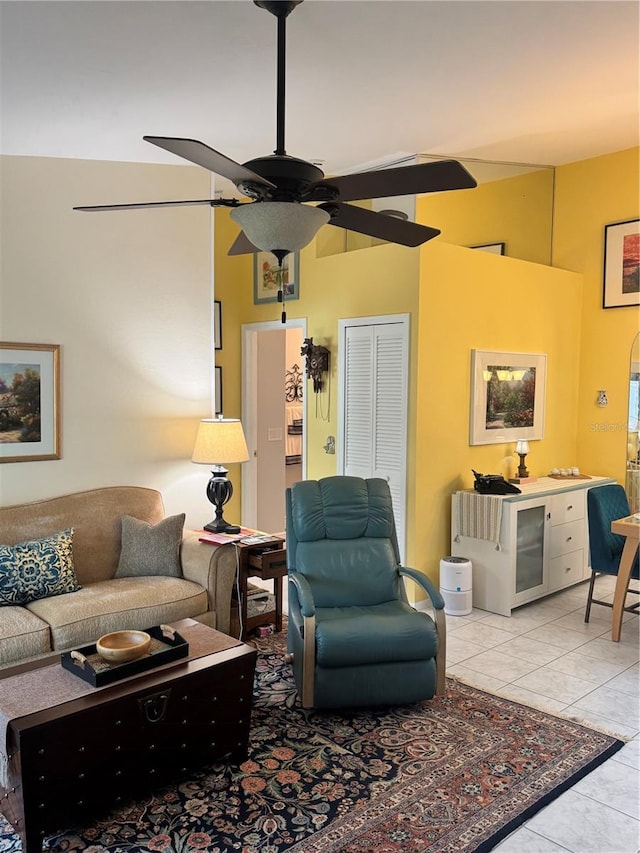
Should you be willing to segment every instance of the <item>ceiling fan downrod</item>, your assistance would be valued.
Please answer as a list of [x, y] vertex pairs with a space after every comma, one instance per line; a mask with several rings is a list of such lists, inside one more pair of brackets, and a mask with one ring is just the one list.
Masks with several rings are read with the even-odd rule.
[[277, 90], [276, 113], [276, 147], [274, 154], [278, 156], [285, 156], [285, 92], [286, 70], [286, 17], [304, 0], [254, 0], [255, 5], [273, 14], [277, 19]]

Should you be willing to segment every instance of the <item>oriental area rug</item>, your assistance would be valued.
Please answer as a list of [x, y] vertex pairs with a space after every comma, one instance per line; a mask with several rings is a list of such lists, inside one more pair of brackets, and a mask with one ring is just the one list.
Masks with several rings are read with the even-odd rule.
[[[248, 759], [239, 766], [213, 765], [151, 796], [118, 809], [88, 826], [69, 827], [64, 833], [45, 839], [44, 850], [59, 853], [272, 853], [418, 853], [481, 853], [491, 850], [498, 842], [624, 745], [620, 740], [569, 721], [513, 703], [449, 679], [445, 696], [415, 705], [395, 708], [304, 713], [297, 702], [291, 669], [285, 658], [283, 634], [255, 641], [259, 651]], [[0, 852], [20, 853], [20, 841], [0, 817]]]

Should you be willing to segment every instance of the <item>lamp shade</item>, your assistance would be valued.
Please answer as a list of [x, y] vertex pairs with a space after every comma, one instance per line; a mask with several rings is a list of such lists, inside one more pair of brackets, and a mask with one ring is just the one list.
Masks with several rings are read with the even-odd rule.
[[516, 453], [523, 455], [529, 454], [529, 445], [527, 440], [518, 440], [516, 446]]
[[192, 462], [205, 464], [238, 463], [249, 461], [249, 454], [240, 419], [217, 419], [204, 419], [200, 421], [192, 457]]
[[230, 215], [241, 227], [249, 241], [260, 250], [270, 252], [278, 251], [285, 252], [296, 252], [308, 244], [315, 236], [320, 227], [329, 221], [329, 214], [323, 209], [299, 203], [298, 202], [256, 202], [244, 204], [230, 211]]

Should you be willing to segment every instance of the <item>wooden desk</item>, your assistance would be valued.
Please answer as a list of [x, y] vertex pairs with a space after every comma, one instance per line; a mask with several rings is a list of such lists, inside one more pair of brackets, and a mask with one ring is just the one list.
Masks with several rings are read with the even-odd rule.
[[612, 532], [626, 537], [618, 571], [614, 596], [612, 622], [612, 641], [619, 642], [625, 601], [634, 560], [640, 544], [640, 519], [632, 515], [621, 519], [615, 520], [610, 524]]

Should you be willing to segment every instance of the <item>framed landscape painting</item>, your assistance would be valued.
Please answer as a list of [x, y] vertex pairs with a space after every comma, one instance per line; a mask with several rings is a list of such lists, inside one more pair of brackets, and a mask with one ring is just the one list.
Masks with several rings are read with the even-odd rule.
[[0, 343], [0, 462], [18, 462], [60, 459], [60, 398], [59, 375], [59, 345], [16, 343]]
[[[280, 272], [276, 257], [270, 252], [256, 252], [254, 256], [254, 303], [276, 302], [278, 291], [280, 287]], [[283, 291], [286, 300], [299, 299], [299, 253], [286, 255], [283, 262]]]
[[492, 351], [472, 350], [470, 422], [470, 445], [495, 444], [525, 439], [534, 440], [543, 438], [544, 433], [544, 421], [546, 370], [547, 355]]
[[634, 306], [640, 305], [640, 220], [634, 219], [605, 226], [604, 257], [603, 308]]

